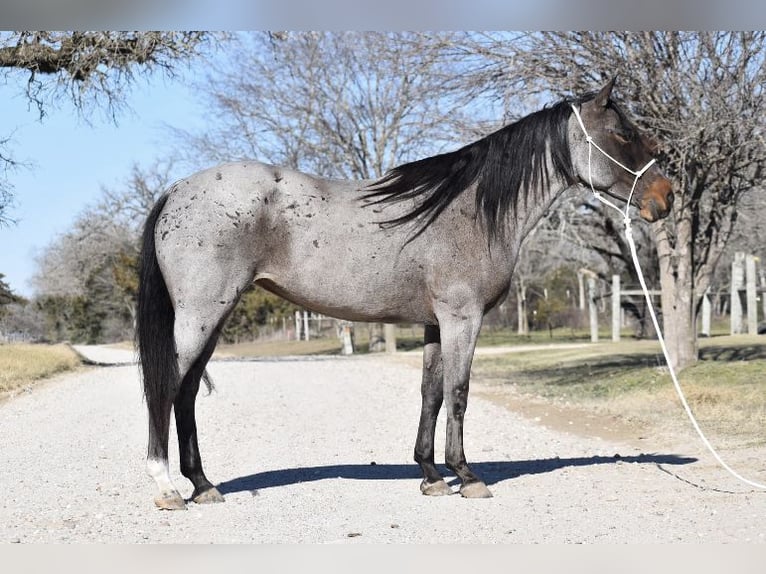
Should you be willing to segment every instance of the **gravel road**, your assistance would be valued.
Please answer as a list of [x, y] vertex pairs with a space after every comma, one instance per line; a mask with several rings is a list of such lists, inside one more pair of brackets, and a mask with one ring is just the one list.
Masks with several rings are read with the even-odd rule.
[[[160, 511], [153, 506], [154, 484], [144, 473], [146, 427], [137, 366], [131, 364], [132, 353], [99, 348], [79, 348], [95, 360], [125, 363], [115, 367], [91, 367], [43, 383], [0, 404], [0, 543], [147, 543], [300, 542], [323, 543], [431, 543], [482, 542], [492, 543], [763, 542], [766, 538], [766, 495], [739, 484], [722, 471], [691, 435], [674, 447], [643, 440], [642, 451], [635, 446], [555, 430], [479, 396], [470, 397], [465, 433], [467, 455], [494, 493], [494, 499], [466, 500], [457, 495], [430, 499], [419, 493], [420, 474], [411, 457], [419, 409], [419, 370], [395, 357], [297, 358], [251, 361], [213, 361], [209, 367], [218, 390], [197, 400], [204, 468], [228, 500], [223, 505], [190, 505], [187, 512]], [[742, 473], [762, 481], [766, 475], [763, 452], [743, 451], [731, 454]], [[171, 436], [171, 473], [184, 496], [191, 495], [191, 486], [177, 470], [175, 435]], [[444, 422], [440, 418], [436, 456], [443, 460]]]

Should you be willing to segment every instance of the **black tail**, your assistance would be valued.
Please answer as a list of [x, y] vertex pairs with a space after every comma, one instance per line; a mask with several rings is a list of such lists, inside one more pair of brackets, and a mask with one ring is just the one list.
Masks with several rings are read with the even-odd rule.
[[167, 192], [157, 202], [147, 220], [143, 231], [141, 257], [139, 265], [139, 282], [137, 311], [136, 340], [143, 376], [143, 388], [150, 414], [159, 429], [161, 421], [156, 419], [161, 413], [160, 405], [166, 405], [175, 397], [177, 388], [180, 384], [174, 337], [174, 324], [175, 314], [169, 294], [157, 260], [155, 245], [155, 228], [157, 220], [168, 198]]

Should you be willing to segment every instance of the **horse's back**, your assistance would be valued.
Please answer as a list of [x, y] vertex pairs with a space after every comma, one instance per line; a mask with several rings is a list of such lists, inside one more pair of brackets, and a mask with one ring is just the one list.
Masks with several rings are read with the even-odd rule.
[[339, 193], [346, 194], [362, 188], [369, 182], [363, 181], [351, 181], [327, 179], [289, 168], [277, 166], [254, 160], [245, 160], [222, 164], [199, 171], [177, 182], [173, 187], [172, 196], [181, 197], [192, 193], [199, 197], [199, 192], [220, 200], [225, 198], [229, 201], [256, 201], [266, 199], [265, 206], [269, 201], [283, 197], [298, 196], [320, 192], [333, 196]]
[[487, 239], [476, 222], [473, 196], [466, 194], [447, 208], [438, 219], [413, 239], [414, 225], [391, 226], [381, 223], [399, 217], [413, 207], [406, 201], [378, 206], [364, 204], [364, 188], [369, 182], [325, 179], [289, 169], [254, 161], [221, 164], [175, 183], [155, 230], [159, 262], [168, 281], [173, 283], [172, 296], [205, 279], [207, 292], [199, 286], [197, 295], [205, 300], [231, 301], [252, 281], [297, 304], [336, 317], [361, 321], [434, 322], [433, 300], [493, 302], [506, 291], [511, 270], [501, 263], [509, 258], [498, 243], [490, 251]]

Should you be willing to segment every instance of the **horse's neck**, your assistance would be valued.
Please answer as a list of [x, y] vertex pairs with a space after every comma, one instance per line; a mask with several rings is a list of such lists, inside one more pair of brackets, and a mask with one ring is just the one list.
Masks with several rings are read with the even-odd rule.
[[529, 234], [549, 210], [558, 197], [570, 186], [565, 180], [554, 174], [548, 173], [550, 185], [541, 188], [530, 193], [527, 200], [521, 199], [517, 210], [517, 217], [511, 214], [506, 221], [507, 228], [505, 236], [516, 248]]

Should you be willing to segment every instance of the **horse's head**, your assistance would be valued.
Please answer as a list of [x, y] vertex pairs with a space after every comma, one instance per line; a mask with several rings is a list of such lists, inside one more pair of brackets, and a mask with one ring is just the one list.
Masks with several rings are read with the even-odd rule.
[[[568, 130], [573, 167], [578, 180], [582, 183], [624, 201], [631, 199], [631, 203], [639, 208], [641, 217], [650, 222], [666, 217], [669, 213], [673, 203], [672, 185], [655, 162], [638, 178], [632, 198], [630, 196], [638, 172], [651, 162], [658, 146], [646, 136], [640, 133], [636, 127], [610, 98], [614, 83], [613, 79], [592, 98], [585, 98], [578, 107], [583, 126], [579, 122], [574, 112], [570, 118]], [[589, 149], [587, 135], [600, 148], [615, 160], [632, 171], [628, 171], [595, 149]]]

